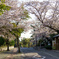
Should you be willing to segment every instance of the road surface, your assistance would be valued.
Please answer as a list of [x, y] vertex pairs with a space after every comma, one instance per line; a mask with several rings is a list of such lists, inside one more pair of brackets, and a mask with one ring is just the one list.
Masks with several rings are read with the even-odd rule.
[[21, 55], [21, 59], [59, 59], [59, 51], [52, 50], [48, 50], [44, 49], [36, 50], [33, 48], [21, 48], [21, 52], [24, 54]]

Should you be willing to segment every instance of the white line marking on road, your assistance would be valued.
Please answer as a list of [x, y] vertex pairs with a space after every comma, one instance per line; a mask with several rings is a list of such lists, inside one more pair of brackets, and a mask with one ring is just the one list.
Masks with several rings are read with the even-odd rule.
[[42, 59], [45, 59], [46, 57], [44, 55]]
[[33, 58], [38, 59], [45, 59], [46, 57], [45, 56], [41, 57], [42, 56], [38, 57], [37, 56], [39, 55], [34, 55]]

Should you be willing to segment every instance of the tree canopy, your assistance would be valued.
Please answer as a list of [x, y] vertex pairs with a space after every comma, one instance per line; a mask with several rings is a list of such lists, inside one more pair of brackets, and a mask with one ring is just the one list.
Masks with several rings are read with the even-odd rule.
[[0, 0], [0, 15], [2, 15], [6, 10], [10, 10], [11, 7], [6, 5], [5, 2], [5, 0]]
[[28, 11], [33, 14], [34, 14], [37, 20], [40, 21], [41, 25], [39, 26], [43, 25], [43, 27], [47, 27], [57, 32], [58, 34], [59, 32], [59, 25], [58, 27], [59, 23], [59, 1], [57, 0], [52, 2], [48, 1], [44, 1], [42, 2], [36, 1], [32, 1], [25, 4], [25, 6], [26, 6]]

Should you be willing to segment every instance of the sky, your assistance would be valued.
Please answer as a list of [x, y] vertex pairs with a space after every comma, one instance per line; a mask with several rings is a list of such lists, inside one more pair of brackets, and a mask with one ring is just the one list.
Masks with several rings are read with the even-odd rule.
[[[22, 33], [21, 36], [22, 37], [30, 38], [31, 34], [32, 35], [30, 30], [25, 33]], [[29, 34], [30, 34], [30, 35], [29, 36]]]
[[29, 14], [30, 18], [31, 17], [28, 21], [35, 21], [35, 15], [33, 14]]
[[21, 42], [21, 39], [26, 38], [30, 38], [32, 34], [31, 33], [32, 30], [28, 30], [30, 31], [24, 32], [22, 33], [20, 38], [19, 38]]

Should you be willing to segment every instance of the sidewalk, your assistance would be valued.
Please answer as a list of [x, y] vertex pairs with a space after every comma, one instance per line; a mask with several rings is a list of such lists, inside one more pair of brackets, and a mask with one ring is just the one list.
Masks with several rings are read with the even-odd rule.
[[[7, 47], [0, 47], [0, 52], [3, 51], [7, 50]], [[14, 48], [14, 46], [10, 46], [9, 48], [10, 50]]]
[[11, 54], [5, 58], [7, 59], [13, 59], [13, 56], [17, 54], [18, 52], [18, 48], [14, 48], [13, 50], [9, 52]]

